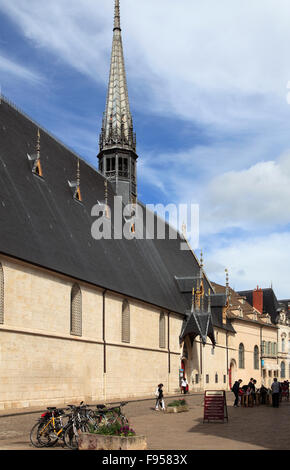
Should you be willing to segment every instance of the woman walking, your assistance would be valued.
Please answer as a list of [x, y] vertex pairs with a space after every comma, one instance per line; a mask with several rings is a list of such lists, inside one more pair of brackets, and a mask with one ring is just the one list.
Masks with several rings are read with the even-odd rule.
[[159, 405], [160, 405], [162, 410], [165, 411], [165, 406], [163, 392], [163, 384], [159, 384], [157, 388], [155, 393], [156, 399], [155, 411], [159, 411]]

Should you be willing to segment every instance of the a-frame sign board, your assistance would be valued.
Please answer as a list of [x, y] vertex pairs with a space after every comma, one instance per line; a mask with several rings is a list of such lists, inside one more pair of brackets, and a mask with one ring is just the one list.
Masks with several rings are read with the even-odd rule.
[[228, 415], [226, 399], [226, 395], [224, 390], [206, 390], [204, 394], [204, 416], [203, 423], [206, 421], [210, 422], [211, 421], [220, 421], [224, 422], [226, 419], [228, 422]]

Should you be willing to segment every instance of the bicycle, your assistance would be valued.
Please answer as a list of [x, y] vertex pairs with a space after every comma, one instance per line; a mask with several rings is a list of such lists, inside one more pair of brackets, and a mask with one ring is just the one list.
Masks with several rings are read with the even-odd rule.
[[65, 414], [64, 409], [58, 409], [55, 407], [48, 407], [46, 412], [44, 412], [33, 427], [30, 433], [30, 440], [33, 446], [38, 448], [41, 447], [50, 447], [54, 445], [62, 435], [64, 427], [63, 418], [69, 416]]
[[[41, 415], [37, 422], [33, 427], [30, 433], [30, 441], [34, 447], [51, 447], [56, 444], [59, 439], [62, 439], [65, 444], [64, 437], [65, 431], [71, 422], [72, 418], [73, 410], [77, 407], [74, 405], [67, 405], [66, 411], [70, 411], [67, 415], [63, 409], [58, 409], [55, 407], [48, 407], [46, 412]], [[67, 423], [64, 423], [64, 418], [68, 419]]]
[[77, 450], [78, 446], [79, 432], [89, 432], [89, 423], [92, 419], [91, 412], [92, 410], [88, 409], [88, 405], [79, 406], [74, 408], [71, 419], [66, 428], [64, 434], [64, 441], [66, 446], [73, 450]]

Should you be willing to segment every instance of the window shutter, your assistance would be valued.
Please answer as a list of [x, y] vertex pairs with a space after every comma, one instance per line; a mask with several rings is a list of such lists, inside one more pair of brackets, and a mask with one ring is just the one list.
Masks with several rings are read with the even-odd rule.
[[122, 342], [130, 343], [130, 309], [128, 301], [125, 300], [123, 303], [122, 310]]
[[165, 330], [165, 317], [164, 313], [160, 313], [159, 322], [159, 346], [160, 348], [164, 348], [166, 347]]
[[4, 322], [4, 273], [3, 268], [1, 262], [0, 265], [0, 324], [3, 324]]
[[72, 287], [71, 296], [71, 334], [78, 336], [82, 336], [82, 300], [81, 291], [80, 287], [76, 284]]

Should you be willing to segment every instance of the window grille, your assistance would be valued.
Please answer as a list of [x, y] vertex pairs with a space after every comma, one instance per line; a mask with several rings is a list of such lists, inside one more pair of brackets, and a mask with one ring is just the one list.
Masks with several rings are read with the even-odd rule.
[[244, 354], [244, 345], [241, 343], [239, 346], [239, 368], [243, 368], [245, 367]]
[[160, 313], [159, 322], [159, 347], [161, 348], [165, 348], [166, 346], [165, 329], [165, 317], [164, 313]]
[[129, 304], [127, 300], [124, 300], [122, 307], [122, 342], [130, 343], [130, 309]]
[[81, 290], [78, 284], [76, 284], [72, 287], [71, 294], [71, 333], [72, 335], [81, 336], [82, 334], [82, 299]]

